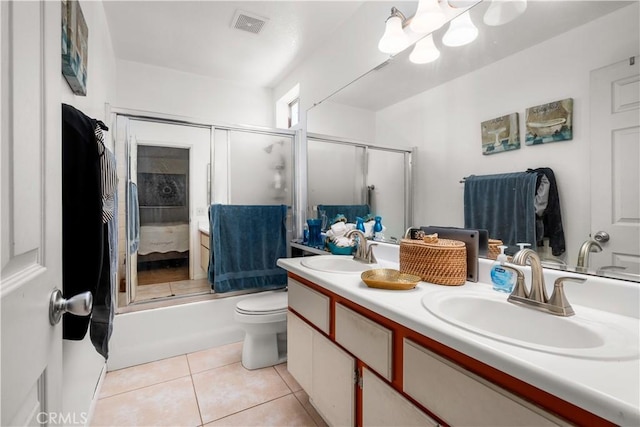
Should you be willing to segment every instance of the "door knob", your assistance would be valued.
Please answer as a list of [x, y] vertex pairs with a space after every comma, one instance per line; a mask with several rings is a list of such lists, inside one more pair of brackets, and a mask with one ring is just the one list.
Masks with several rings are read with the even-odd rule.
[[90, 316], [92, 309], [92, 295], [90, 291], [78, 294], [68, 299], [63, 298], [62, 292], [58, 289], [54, 289], [51, 295], [49, 309], [49, 319], [52, 326], [56, 324], [61, 320], [63, 313], [70, 313], [77, 316]]
[[595, 240], [600, 243], [605, 243], [609, 241], [610, 237], [608, 233], [604, 231], [598, 231], [594, 236], [594, 240]]

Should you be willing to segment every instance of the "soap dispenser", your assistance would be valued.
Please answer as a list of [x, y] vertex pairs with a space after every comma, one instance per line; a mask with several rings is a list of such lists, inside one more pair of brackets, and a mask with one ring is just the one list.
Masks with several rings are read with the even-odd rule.
[[493, 289], [500, 292], [511, 293], [517, 279], [515, 274], [510, 270], [503, 267], [507, 260], [507, 256], [504, 252], [507, 246], [502, 245], [497, 247], [499, 248], [501, 253], [497, 256], [497, 260], [493, 264], [491, 268], [490, 274], [493, 285]]
[[384, 229], [381, 222], [383, 217], [379, 216], [375, 216], [375, 223], [373, 227], [374, 236], [374, 240], [379, 241], [383, 241], [384, 239], [384, 235], [383, 231]]

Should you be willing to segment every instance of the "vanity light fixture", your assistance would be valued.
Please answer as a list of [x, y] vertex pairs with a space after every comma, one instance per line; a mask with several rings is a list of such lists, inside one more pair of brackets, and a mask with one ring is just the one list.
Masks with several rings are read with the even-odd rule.
[[391, 14], [387, 20], [385, 31], [378, 44], [378, 48], [382, 53], [395, 54], [405, 49], [409, 44], [408, 38], [404, 31], [403, 26], [405, 24], [406, 20], [405, 16], [397, 8], [393, 7], [391, 9]]
[[486, 25], [493, 26], [498, 26], [503, 25], [513, 20], [525, 12], [527, 5], [527, 0], [493, 0], [484, 15], [483, 20]]
[[447, 46], [456, 47], [465, 45], [476, 39], [478, 35], [478, 30], [471, 20], [469, 11], [467, 11], [458, 16], [450, 22], [449, 29], [443, 37], [442, 42]]
[[409, 25], [411, 30], [419, 34], [426, 34], [434, 31], [442, 27], [447, 20], [447, 18], [443, 10], [440, 6], [438, 0], [420, 0], [418, 6], [417, 10]]
[[419, 64], [424, 64], [432, 62], [439, 58], [440, 52], [435, 45], [433, 39], [433, 35], [429, 33], [429, 35], [420, 40], [416, 43], [414, 48], [409, 58], [412, 63]]

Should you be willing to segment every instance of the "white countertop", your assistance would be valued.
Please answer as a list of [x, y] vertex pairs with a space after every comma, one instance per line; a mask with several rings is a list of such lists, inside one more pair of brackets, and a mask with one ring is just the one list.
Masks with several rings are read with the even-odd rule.
[[[397, 291], [369, 288], [360, 280], [360, 274], [329, 273], [308, 268], [300, 264], [303, 258], [278, 259], [279, 266], [406, 327], [560, 398], [619, 425], [640, 426], [640, 358], [636, 355], [632, 360], [597, 360], [557, 355], [509, 344], [474, 333], [453, 325], [440, 319], [425, 309], [421, 301], [425, 295], [435, 295], [444, 292], [474, 292], [496, 294], [487, 283], [467, 283], [462, 286], [443, 286], [420, 282], [414, 290]], [[636, 284], [593, 277], [581, 286], [585, 286], [584, 295], [577, 296], [576, 286], [566, 293], [576, 312], [576, 318], [593, 313], [593, 307], [601, 303], [604, 315], [632, 327], [636, 331], [640, 331], [636, 307], [639, 301]], [[488, 273], [491, 261], [480, 259], [480, 279], [488, 283]], [[622, 298], [626, 300], [612, 302], [610, 298]], [[591, 301], [593, 294], [600, 301]], [[620, 286], [612, 291], [607, 291], [613, 286]], [[622, 306], [620, 310], [615, 309], [618, 303]], [[583, 308], [578, 304], [588, 302]], [[637, 340], [632, 346], [639, 347]], [[627, 315], [615, 314], [621, 311]], [[536, 324], [525, 326], [535, 328]]]

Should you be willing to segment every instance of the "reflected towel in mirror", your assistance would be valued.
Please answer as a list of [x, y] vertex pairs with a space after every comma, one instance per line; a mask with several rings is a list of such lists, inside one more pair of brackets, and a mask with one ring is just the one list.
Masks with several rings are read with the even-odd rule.
[[536, 228], [535, 205], [537, 174], [524, 172], [487, 175], [480, 176], [472, 175], [466, 178], [464, 193], [464, 208], [465, 228], [480, 229], [487, 229], [490, 237], [502, 240], [507, 246], [514, 246], [518, 243], [530, 243], [533, 248], [536, 244]]

